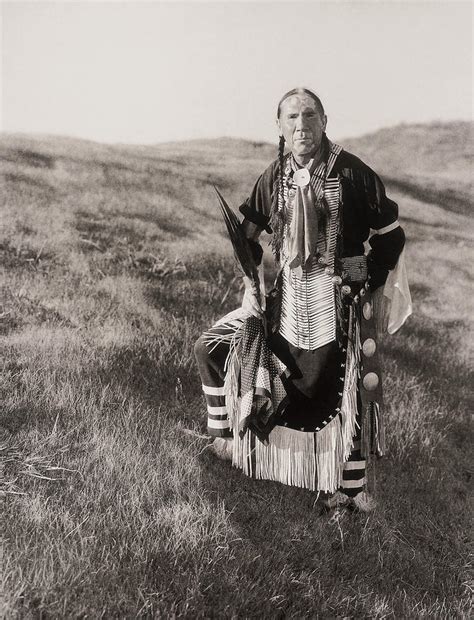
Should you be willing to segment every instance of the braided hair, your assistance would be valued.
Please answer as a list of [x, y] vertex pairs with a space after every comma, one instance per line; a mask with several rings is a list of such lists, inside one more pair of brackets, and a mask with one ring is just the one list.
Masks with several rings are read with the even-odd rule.
[[284, 161], [285, 139], [283, 135], [281, 135], [279, 141], [278, 151], [279, 167], [279, 180], [278, 178], [279, 186], [279, 190], [282, 201], [284, 197], [284, 187], [283, 183], [284, 173], [283, 175]]
[[277, 261], [279, 261], [284, 228], [286, 222], [284, 206], [285, 202], [284, 192], [285, 146], [285, 139], [282, 134], [279, 139], [278, 152], [278, 174], [274, 183], [273, 192], [273, 198], [270, 219], [270, 225], [273, 233], [271, 239], [272, 250]]

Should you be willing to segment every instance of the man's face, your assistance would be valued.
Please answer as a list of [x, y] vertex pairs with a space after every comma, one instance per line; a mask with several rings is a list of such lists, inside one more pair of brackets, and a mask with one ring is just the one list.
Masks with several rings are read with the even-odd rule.
[[284, 136], [286, 143], [295, 156], [306, 156], [311, 154], [318, 149], [321, 143], [323, 134], [326, 128], [327, 119], [326, 115], [321, 116], [316, 103], [313, 98], [306, 94], [295, 94], [284, 100], [281, 106], [280, 118], [276, 121], [282, 135]]

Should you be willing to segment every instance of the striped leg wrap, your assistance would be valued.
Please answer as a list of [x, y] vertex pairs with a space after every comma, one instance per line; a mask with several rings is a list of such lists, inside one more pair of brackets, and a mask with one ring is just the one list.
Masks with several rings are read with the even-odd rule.
[[364, 488], [366, 481], [366, 460], [361, 456], [360, 445], [360, 438], [354, 442], [354, 447], [347, 462], [344, 464], [343, 471], [343, 480], [340, 490], [348, 496], [353, 497], [365, 489]]
[[224, 384], [225, 373], [224, 372], [224, 364], [229, 348], [228, 344], [223, 343], [213, 349], [206, 346], [202, 335], [196, 342], [194, 350], [197, 363], [202, 383], [202, 387], [207, 407], [207, 431], [210, 436], [217, 437], [232, 437], [225, 405]]
[[206, 402], [208, 415], [207, 422], [207, 430], [209, 435], [217, 437], [232, 437], [232, 433], [230, 429], [225, 404], [224, 386], [210, 386], [202, 384], [202, 387]]

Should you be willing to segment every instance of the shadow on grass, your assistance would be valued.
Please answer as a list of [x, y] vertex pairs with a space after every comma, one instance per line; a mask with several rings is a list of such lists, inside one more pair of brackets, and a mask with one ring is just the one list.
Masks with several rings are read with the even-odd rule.
[[26, 149], [7, 149], [6, 153], [2, 154], [2, 158], [10, 162], [17, 163], [36, 168], [44, 168], [53, 169], [55, 165], [55, 159], [53, 156], [49, 156], [39, 152]]
[[[151, 285], [146, 291], [145, 296], [148, 303], [151, 307], [163, 310], [176, 319], [182, 320], [199, 318], [203, 323], [203, 330], [209, 328], [215, 321], [240, 305], [241, 301], [240, 281], [235, 280], [232, 267], [227, 259], [220, 259], [210, 256], [201, 258], [198, 264], [190, 261], [186, 262], [186, 271], [156, 284]], [[209, 317], [207, 322], [204, 317]]]
[[7, 173], [2, 175], [4, 179], [5, 190], [8, 192], [10, 204], [20, 204], [25, 201], [31, 202], [36, 207], [46, 208], [51, 207], [51, 203], [57, 199], [57, 191], [55, 187], [46, 182], [36, 178], [31, 177], [23, 173]]
[[25, 184], [31, 186], [36, 190], [38, 190], [41, 192], [45, 192], [54, 197], [56, 190], [52, 185], [47, 182], [40, 179], [31, 177], [26, 174], [22, 173], [6, 173], [4, 176], [6, 181], [13, 184], [18, 185]]
[[193, 229], [178, 218], [173, 218], [169, 215], [161, 214], [156, 209], [154, 213], [126, 212], [108, 212], [113, 219], [114, 216], [132, 220], [136, 220], [150, 224], [154, 224], [161, 230], [167, 233], [171, 234], [177, 238], [193, 236]]
[[36, 271], [45, 272], [59, 265], [59, 259], [52, 251], [48, 251], [43, 248], [37, 249], [32, 249], [23, 240], [14, 247], [8, 242], [0, 242], [0, 261], [3, 268], [7, 270], [20, 272], [26, 269]]
[[464, 215], [470, 215], [471, 211], [471, 200], [464, 193], [456, 191], [455, 187], [444, 190], [431, 189], [427, 183], [420, 186], [412, 180], [396, 178], [385, 177], [386, 184], [390, 188], [408, 195], [422, 202], [439, 205], [449, 211]]
[[[98, 218], [85, 211], [78, 211], [76, 214], [76, 229], [88, 244], [83, 247], [83, 251], [90, 253], [99, 251], [104, 252], [108, 250], [117, 248], [124, 243], [132, 249], [137, 250], [142, 249], [144, 241], [143, 234], [137, 231], [132, 225], [128, 226], [122, 223], [118, 224], [113, 220], [113, 215], [110, 219], [106, 216]], [[158, 239], [159, 234], [154, 237], [152, 235], [149, 240]]]
[[[471, 236], [468, 231], [461, 233], [450, 230], [435, 230], [434, 228], [431, 235], [429, 231], [424, 230], [427, 225], [420, 223], [414, 223], [410, 226], [407, 238], [410, 244], [419, 243], [424, 243], [428, 242], [433, 243], [443, 243], [449, 245], [451, 248], [456, 247], [458, 248], [467, 247], [471, 240]], [[463, 272], [467, 277], [471, 278], [470, 271], [464, 268]], [[455, 269], [460, 269], [459, 265], [459, 261], [456, 261]]]

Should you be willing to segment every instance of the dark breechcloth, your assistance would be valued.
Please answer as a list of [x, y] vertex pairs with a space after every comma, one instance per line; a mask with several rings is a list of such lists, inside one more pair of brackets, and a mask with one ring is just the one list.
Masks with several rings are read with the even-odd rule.
[[311, 351], [300, 349], [289, 343], [279, 334], [273, 334], [270, 341], [270, 346], [272, 350], [283, 362], [287, 367], [288, 371], [283, 381], [288, 397], [288, 402], [278, 423], [297, 430], [314, 431], [321, 426], [322, 421], [332, 417], [336, 408], [340, 406], [344, 379], [345, 354], [335, 341]]

